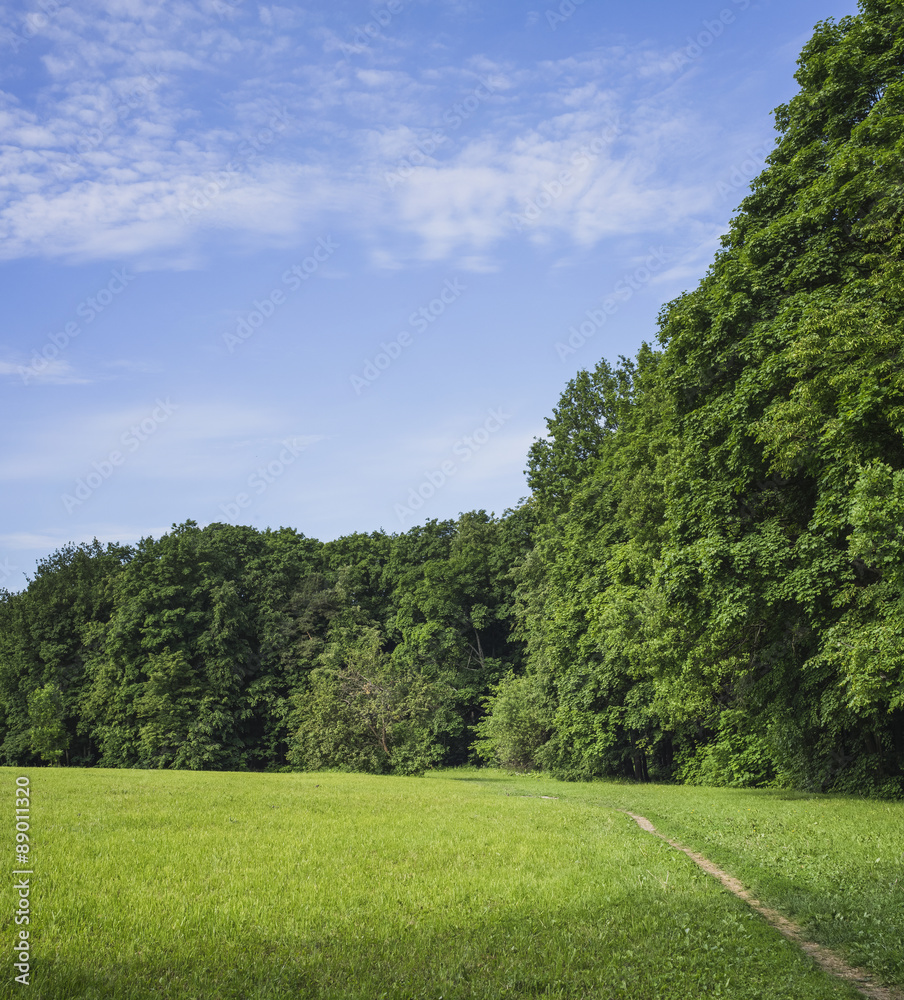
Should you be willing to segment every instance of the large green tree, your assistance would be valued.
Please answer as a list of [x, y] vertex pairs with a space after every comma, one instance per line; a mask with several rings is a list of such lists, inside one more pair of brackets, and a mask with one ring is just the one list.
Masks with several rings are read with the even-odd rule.
[[531, 751], [534, 759], [572, 775], [673, 773], [688, 780], [900, 791], [904, 762], [902, 571], [900, 477], [904, 468], [904, 271], [901, 220], [904, 209], [904, 9], [899, 1], [863, 0], [860, 16], [819, 23], [798, 60], [799, 93], [775, 114], [780, 138], [724, 239], [716, 260], [698, 287], [662, 309], [659, 354], [644, 347], [636, 362], [612, 371], [606, 363], [573, 379], [549, 422], [549, 436], [531, 450], [529, 475], [541, 521], [534, 549], [519, 569], [519, 625], [528, 649], [528, 671], [553, 716], [551, 735]]
[[28, 700], [34, 691], [49, 686], [54, 692], [71, 764], [92, 763], [95, 757], [90, 741], [77, 733], [81, 702], [90, 683], [85, 667], [89, 656], [86, 636], [112, 613], [115, 583], [133, 554], [129, 547], [113, 545], [103, 546], [97, 541], [86, 545], [69, 545], [41, 561], [25, 592], [15, 594], [0, 592], [0, 757], [6, 764], [29, 764], [34, 753]]

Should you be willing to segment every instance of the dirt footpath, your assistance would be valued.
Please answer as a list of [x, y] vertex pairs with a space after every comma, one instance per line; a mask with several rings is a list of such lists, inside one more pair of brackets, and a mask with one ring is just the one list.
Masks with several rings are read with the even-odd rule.
[[862, 994], [872, 1000], [904, 1000], [904, 993], [895, 988], [881, 985], [865, 970], [850, 966], [838, 954], [827, 948], [806, 939], [800, 927], [777, 912], [761, 903], [738, 881], [700, 854], [661, 834], [646, 817], [619, 808], [619, 811], [630, 817], [644, 830], [658, 837], [673, 848], [686, 854], [704, 871], [717, 879], [734, 894], [763, 916], [768, 923], [797, 945], [828, 973], [850, 984]]

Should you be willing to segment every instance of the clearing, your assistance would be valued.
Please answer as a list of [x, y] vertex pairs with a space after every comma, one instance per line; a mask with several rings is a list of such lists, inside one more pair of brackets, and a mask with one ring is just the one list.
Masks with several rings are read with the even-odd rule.
[[[664, 834], [711, 858], [819, 941], [891, 986], [904, 986], [904, 917], [899, 897], [904, 874], [904, 804], [778, 793], [609, 783], [571, 784], [484, 769], [437, 772], [420, 779], [341, 774], [266, 774], [31, 768], [33, 851], [33, 1000], [264, 1000], [391, 1000], [522, 997], [688, 1000], [701, 999], [831, 1000], [861, 996], [850, 986], [829, 975], [798, 947], [671, 845], [642, 831], [621, 809], [648, 816]], [[12, 879], [8, 879], [2, 943], [10, 967], [0, 978], [0, 996], [22, 996], [12, 978]], [[20, 771], [3, 768], [9, 790]]]

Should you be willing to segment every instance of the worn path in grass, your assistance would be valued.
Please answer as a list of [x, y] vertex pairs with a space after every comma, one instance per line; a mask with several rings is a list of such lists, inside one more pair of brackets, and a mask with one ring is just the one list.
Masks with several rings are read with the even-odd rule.
[[769, 924], [798, 946], [827, 972], [849, 983], [870, 1000], [904, 1000], [904, 992], [880, 984], [865, 970], [851, 966], [833, 951], [805, 938], [800, 927], [757, 899], [738, 881], [702, 855], [659, 832], [649, 820], [642, 816], [626, 810], [619, 810], [629, 816], [644, 830], [658, 837], [674, 848], [686, 854], [704, 871], [716, 878], [735, 895], [744, 901], [763, 916]]

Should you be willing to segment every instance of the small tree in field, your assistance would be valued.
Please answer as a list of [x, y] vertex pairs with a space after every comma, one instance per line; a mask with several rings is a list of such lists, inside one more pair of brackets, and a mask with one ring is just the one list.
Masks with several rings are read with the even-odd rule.
[[30, 735], [32, 749], [46, 764], [58, 765], [69, 744], [69, 738], [63, 721], [64, 711], [61, 691], [56, 685], [49, 683], [31, 692], [28, 699], [28, 711], [31, 724]]
[[537, 676], [529, 675], [516, 676], [510, 673], [494, 688], [491, 696], [484, 701], [489, 713], [473, 728], [478, 738], [473, 747], [476, 756], [492, 764], [514, 770], [530, 770], [539, 767], [538, 752], [552, 734], [551, 713]]
[[395, 662], [382, 651], [382, 639], [377, 628], [367, 627], [345, 643], [334, 642], [324, 658], [324, 665], [313, 673], [310, 688], [295, 695], [297, 732], [288, 759], [294, 767], [311, 770], [334, 767], [375, 773], [422, 774], [441, 760], [444, 749], [435, 736], [453, 694], [448, 686], [417, 671], [410, 663]]

